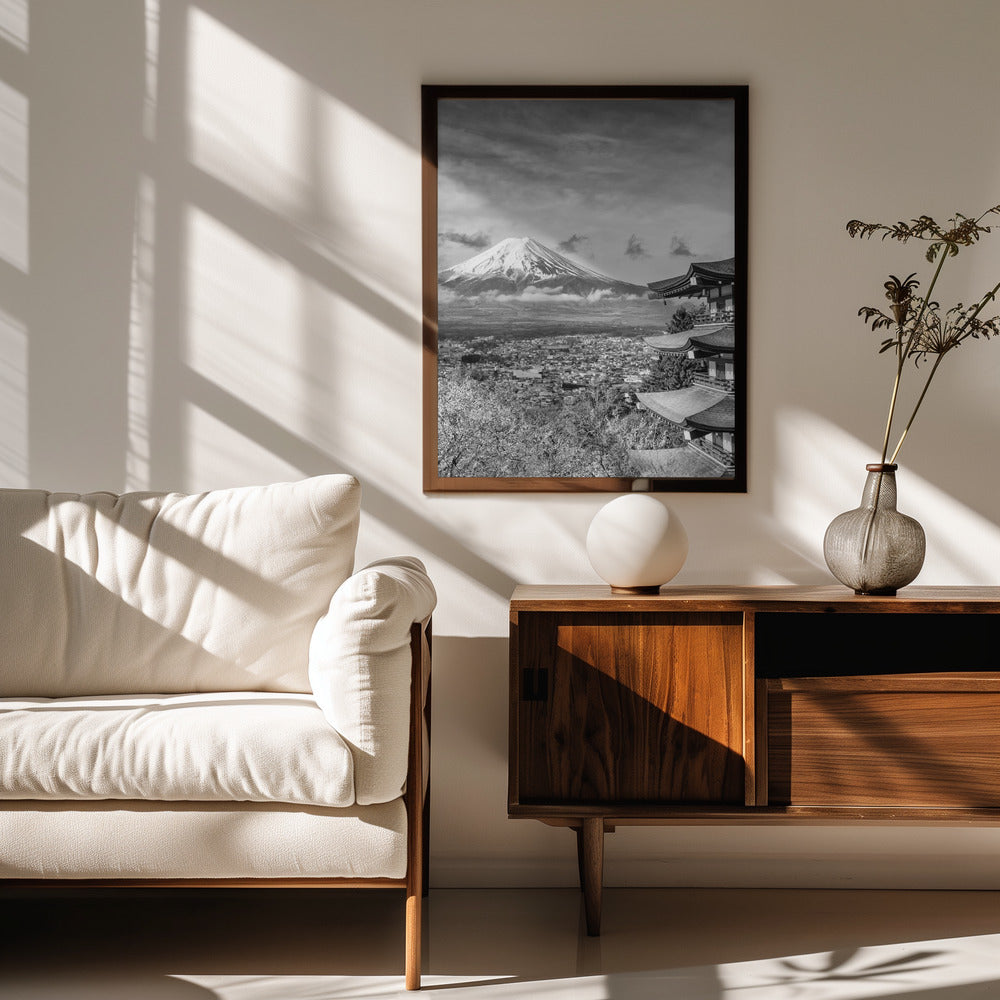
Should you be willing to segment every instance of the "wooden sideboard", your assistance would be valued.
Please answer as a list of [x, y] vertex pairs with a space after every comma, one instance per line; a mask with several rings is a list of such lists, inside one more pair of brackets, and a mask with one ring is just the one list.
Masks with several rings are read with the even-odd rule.
[[624, 823], [928, 823], [987, 824], [1000, 821], [1000, 588], [907, 588], [895, 597], [860, 597], [841, 587], [666, 587], [654, 595], [613, 594], [607, 586], [518, 586], [510, 602], [510, 720], [508, 814], [575, 829], [589, 934], [599, 934], [605, 833]]

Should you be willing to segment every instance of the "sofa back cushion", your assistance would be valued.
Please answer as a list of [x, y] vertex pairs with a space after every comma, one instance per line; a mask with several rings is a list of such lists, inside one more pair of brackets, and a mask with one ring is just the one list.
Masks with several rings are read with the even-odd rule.
[[0, 490], [0, 697], [62, 697], [78, 695], [248, 690], [309, 692], [308, 651], [313, 627], [327, 609], [333, 593], [352, 571], [359, 516], [360, 486], [352, 476], [328, 475], [297, 482], [198, 494], [69, 494], [30, 490]]

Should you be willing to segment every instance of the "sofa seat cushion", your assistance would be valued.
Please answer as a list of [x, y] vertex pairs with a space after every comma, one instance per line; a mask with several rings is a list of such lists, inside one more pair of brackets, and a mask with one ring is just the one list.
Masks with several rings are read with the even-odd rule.
[[274, 802], [341, 808], [355, 804], [352, 753], [310, 695], [227, 692], [210, 694], [98, 696], [51, 699], [0, 699], [0, 799], [69, 800], [139, 800], [225, 802]]

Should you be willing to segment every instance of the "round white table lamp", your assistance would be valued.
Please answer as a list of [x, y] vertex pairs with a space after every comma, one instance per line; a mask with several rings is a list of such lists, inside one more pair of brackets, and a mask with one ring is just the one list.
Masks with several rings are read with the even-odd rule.
[[605, 505], [594, 517], [587, 532], [586, 547], [590, 561], [597, 574], [609, 584], [614, 593], [652, 593], [675, 576], [683, 566], [688, 553], [687, 533], [677, 516], [665, 503], [648, 494], [629, 494], [617, 498]]

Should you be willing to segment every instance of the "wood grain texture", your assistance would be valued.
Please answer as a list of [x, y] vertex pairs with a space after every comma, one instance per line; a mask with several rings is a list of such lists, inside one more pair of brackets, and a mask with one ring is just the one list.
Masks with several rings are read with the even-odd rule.
[[772, 805], [969, 808], [1000, 807], [1000, 683], [997, 676], [972, 678], [969, 684], [948, 689], [946, 677], [897, 675], [886, 678], [819, 678], [811, 688], [806, 679], [768, 683], [768, 800]]
[[767, 705], [768, 689], [765, 681], [756, 678], [754, 682], [755, 694], [755, 711], [754, 726], [756, 735], [753, 760], [754, 764], [755, 794], [753, 805], [759, 807], [768, 805], [768, 758], [767, 751], [769, 736], [767, 724]]
[[604, 849], [604, 822], [602, 817], [587, 817], [582, 822], [582, 835], [579, 842], [581, 851], [580, 864], [582, 875], [582, 888], [584, 896], [586, 927], [589, 936], [599, 936], [601, 924], [603, 887]]
[[779, 611], [838, 612], [891, 614], [937, 612], [944, 614], [1000, 613], [1000, 587], [906, 587], [895, 597], [858, 596], [838, 585], [807, 587], [800, 586], [686, 587], [664, 586], [656, 595], [631, 595], [613, 594], [607, 585], [519, 585], [513, 592], [510, 605], [513, 611], [644, 611]]
[[525, 805], [517, 807], [511, 818], [536, 820], [553, 826], [574, 828], [587, 816], [598, 815], [616, 826], [698, 826], [721, 825], [744, 826], [849, 826], [865, 824], [919, 826], [931, 824], [958, 827], [987, 827], [1000, 825], [1000, 809], [987, 807], [839, 806], [794, 806], [784, 805], [748, 808], [741, 805], [725, 806], [672, 804], [662, 805], [627, 804], [618, 806], [561, 806]]
[[757, 774], [756, 744], [758, 727], [756, 705], [757, 697], [755, 677], [755, 613], [746, 611], [742, 616], [742, 655], [743, 719], [743, 745], [742, 752], [745, 773], [744, 790], [744, 804], [748, 806], [756, 805], [759, 792], [759, 780]]
[[[422, 431], [422, 460], [423, 486], [425, 490], [433, 489], [438, 481], [438, 431], [436, 415], [438, 410], [437, 358], [438, 354], [438, 310], [437, 241], [433, 226], [424, 225], [422, 229], [422, 389], [423, 410]], [[437, 116], [427, 95], [422, 95], [422, 135], [421, 188], [422, 218], [437, 219]]]
[[[522, 653], [522, 643], [519, 626], [519, 614], [512, 610], [509, 615], [509, 635], [508, 652], [509, 668], [508, 691], [508, 779], [507, 792], [509, 813], [520, 801], [519, 778], [519, 763], [522, 741], [520, 722], [521, 695], [520, 660]], [[530, 651], [523, 652], [530, 656]]]
[[[669, 824], [834, 825], [867, 824], [990, 826], [1000, 823], [1000, 695], [1000, 587], [907, 587], [896, 597], [859, 597], [840, 587], [664, 587], [655, 595], [616, 595], [603, 586], [518, 586], [512, 600], [510, 815], [579, 829], [587, 817], [625, 825]], [[714, 621], [724, 637], [698, 649], [697, 631], [680, 636], [690, 626]], [[676, 634], [642, 633], [643, 623], [669, 624]], [[642, 668], [649, 662], [671, 665], [664, 674]], [[738, 780], [724, 762], [739, 759]]]
[[1000, 671], [969, 672], [956, 671], [912, 674], [872, 674], [814, 677], [768, 678], [763, 681], [769, 694], [801, 692], [808, 693], [849, 693], [862, 692], [871, 693], [918, 692], [945, 694], [963, 692], [1000, 692]]
[[511, 804], [533, 801], [596, 803], [605, 802], [744, 802], [744, 715], [742, 615], [519, 614], [512, 680], [519, 692], [526, 672], [546, 678], [546, 700], [517, 699], [517, 721], [512, 744], [517, 752], [516, 795]]
[[405, 923], [405, 985], [407, 990], [419, 990], [421, 981], [422, 921], [422, 899], [424, 887], [425, 857], [424, 837], [428, 829], [425, 794], [429, 763], [425, 758], [425, 746], [429, 748], [429, 702], [431, 658], [430, 653], [430, 619], [412, 625], [410, 638], [411, 666], [409, 740], [407, 780], [404, 793], [407, 812], [407, 861]]

